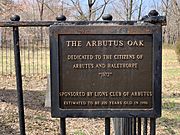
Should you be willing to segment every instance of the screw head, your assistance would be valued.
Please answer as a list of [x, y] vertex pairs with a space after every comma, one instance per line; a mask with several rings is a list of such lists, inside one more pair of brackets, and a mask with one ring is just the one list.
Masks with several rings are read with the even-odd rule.
[[56, 17], [56, 20], [59, 21], [65, 21], [66, 19], [67, 18], [63, 15]]
[[158, 16], [160, 14], [155, 10], [151, 10], [148, 15], [149, 17], [154, 16]]
[[102, 19], [105, 21], [112, 21], [113, 18], [111, 14], [106, 14], [102, 16]]
[[10, 20], [13, 21], [20, 21], [20, 16], [18, 15], [14, 15], [10, 17]]

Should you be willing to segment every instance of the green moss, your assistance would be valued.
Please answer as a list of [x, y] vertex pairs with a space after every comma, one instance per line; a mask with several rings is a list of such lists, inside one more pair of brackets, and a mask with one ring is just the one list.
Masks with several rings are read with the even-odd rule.
[[83, 131], [79, 130], [77, 131], [76, 132], [75, 130], [74, 135], [85, 135], [85, 133]]

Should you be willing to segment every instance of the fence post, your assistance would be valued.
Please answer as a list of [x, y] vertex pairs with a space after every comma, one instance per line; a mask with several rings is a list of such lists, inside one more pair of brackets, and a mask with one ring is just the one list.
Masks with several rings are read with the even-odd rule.
[[156, 135], [156, 118], [150, 118], [150, 135]]
[[60, 121], [60, 134], [62, 135], [66, 135], [66, 118], [61, 118]]
[[132, 126], [134, 122], [133, 123], [132, 118], [113, 118], [113, 124], [115, 135], [134, 135], [135, 134], [133, 129], [132, 131], [133, 126], [132, 128]]
[[[66, 135], [66, 118], [60, 118], [60, 134], [62, 135]], [[61, 15], [56, 17], [56, 20], [60, 22], [64, 22], [66, 19], [66, 18], [63, 14]]]
[[[18, 103], [19, 119], [20, 133], [21, 135], [25, 135], [25, 125], [24, 112], [23, 95], [22, 83], [21, 66], [20, 56], [19, 39], [19, 28], [16, 26], [14, 26], [13, 29], [13, 34], [14, 48], [15, 64], [16, 75], [17, 91]], [[15, 15], [10, 18], [11, 21], [19, 21], [20, 19], [21, 18], [17, 15]]]
[[105, 118], [105, 135], [110, 135], [110, 118]]

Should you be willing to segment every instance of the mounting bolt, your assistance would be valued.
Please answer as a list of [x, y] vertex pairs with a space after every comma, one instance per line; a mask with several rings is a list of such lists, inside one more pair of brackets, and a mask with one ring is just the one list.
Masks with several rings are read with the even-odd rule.
[[55, 18], [57, 19], [55, 20], [60, 21], [65, 21], [66, 19], [67, 18], [63, 15], [61, 15]]
[[158, 16], [160, 14], [155, 10], [151, 10], [148, 14], [149, 17], [154, 16]]
[[18, 15], [12, 15], [14, 16], [10, 17], [10, 20], [13, 21], [20, 21], [20, 16]]
[[106, 14], [102, 16], [102, 19], [105, 21], [112, 21], [113, 18], [111, 14]]

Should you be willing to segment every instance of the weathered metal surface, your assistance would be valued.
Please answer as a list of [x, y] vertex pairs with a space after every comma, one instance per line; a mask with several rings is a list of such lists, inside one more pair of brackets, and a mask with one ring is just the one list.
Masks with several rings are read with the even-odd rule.
[[166, 17], [164, 16], [159, 16], [159, 14], [156, 10], [152, 10], [147, 14], [149, 15], [144, 15], [146, 16], [142, 17], [141, 21], [143, 21], [147, 23], [158, 25], [165, 26], [166, 24]]
[[3, 21], [1, 22], [0, 23], [0, 27], [16, 27], [14, 26], [21, 27], [42, 27], [40, 26], [48, 27], [58, 21], [22, 21], [16, 22], [18, 21], [13, 22], [9, 21]]
[[49, 26], [54, 24], [65, 25], [88, 25], [93, 24], [91, 25], [96, 24], [108, 24], [106, 23], [121, 25], [131, 25], [142, 24], [147, 25], [152, 23], [158, 25], [162, 25], [160, 26], [166, 25], [166, 17], [162, 16], [157, 16], [159, 17], [151, 17], [146, 19], [142, 21], [105, 21], [107, 20], [103, 21], [21, 21], [17, 22], [5, 21], [0, 21], [0, 27], [15, 27], [13, 26], [22, 27], [49, 27]]
[[[161, 114], [161, 108], [160, 104], [161, 100], [161, 31], [161, 26], [122, 26], [114, 25], [116, 26], [109, 25], [103, 26], [99, 25], [93, 26], [63, 26], [55, 25], [50, 27], [51, 53], [51, 62], [52, 88], [52, 116], [59, 117], [130, 117], [134, 116], [147, 117], [159, 117]], [[121, 54], [128, 58], [123, 58], [115, 59], [115, 55], [121, 57]], [[124, 67], [120, 65], [125, 63], [129, 63], [130, 67]], [[136, 93], [142, 93], [144, 94], [134, 95]], [[113, 41], [110, 43], [106, 43], [106, 41]], [[127, 43], [132, 41], [132, 45]], [[118, 39], [119, 44], [115, 43]], [[140, 55], [143, 57], [138, 59]], [[113, 97], [112, 93], [115, 94]]]
[[150, 118], [150, 135], [156, 135], [156, 118]]
[[[153, 76], [152, 67], [152, 53], [153, 55], [152, 35], [136, 35], [138, 34], [130, 35], [109, 35], [99, 35], [95, 34], [93, 35], [89, 35], [85, 34], [80, 36], [78, 35], [62, 35], [60, 34], [58, 39], [59, 43], [60, 58], [60, 86], [61, 84], [60, 93], [60, 107], [63, 109], [93, 109], [118, 108], [123, 109], [127, 108], [144, 109], [152, 109], [152, 95], [153, 85], [152, 80]], [[71, 43], [74, 42], [81, 42], [81, 46], [78, 47]], [[77, 105], [73, 105], [74, 102]]]
[[111, 130], [110, 125], [110, 118], [105, 118], [105, 135], [110, 135], [110, 128]]
[[62, 135], [66, 135], [66, 118], [61, 118], [60, 121], [60, 134]]
[[[14, 49], [15, 62], [16, 78], [17, 93], [18, 103], [18, 107], [19, 121], [20, 133], [21, 135], [25, 135], [25, 124], [24, 111], [23, 94], [22, 81], [21, 66], [20, 55], [19, 38], [19, 28], [17, 27], [13, 27], [13, 33]], [[20, 19], [20, 17], [19, 16], [15, 16], [10, 19], [13, 21], [19, 21]]]
[[[97, 21], [99, 22], [95, 21], [64, 21], [66, 22], [62, 21], [64, 22], [58, 21], [60, 22], [54, 21], [22, 21], [18, 22], [4, 21], [5, 22], [0, 22], [0, 27], [12, 27], [16, 26], [21, 27], [42, 27], [40, 26], [49, 27], [51, 25], [56, 24], [60, 24], [65, 25], [63, 24], [70, 25], [82, 25], [97, 24], [104, 24], [108, 22], [104, 21], [106, 22], [102, 21]], [[113, 21], [109, 22], [109, 23], [121, 25], [133, 25], [138, 21]]]

